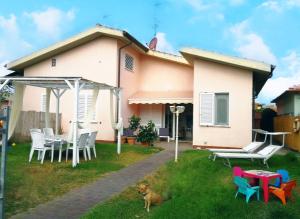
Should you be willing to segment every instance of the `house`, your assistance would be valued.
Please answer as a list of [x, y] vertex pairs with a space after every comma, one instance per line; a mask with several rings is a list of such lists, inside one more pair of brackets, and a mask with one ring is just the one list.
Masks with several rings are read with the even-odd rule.
[[[181, 55], [168, 54], [149, 49], [127, 32], [97, 25], [92, 28], [68, 39], [7, 64], [7, 68], [26, 76], [80, 76], [98, 82], [121, 87], [123, 91], [122, 104], [122, 116], [127, 127], [127, 118], [133, 114], [140, 115], [143, 125], [150, 119], [159, 127], [167, 127], [174, 136], [174, 118], [169, 108], [170, 105], [185, 105], [185, 111], [180, 115], [179, 128], [179, 137], [183, 140], [192, 140], [194, 146], [235, 147], [241, 147], [251, 142], [252, 132], [254, 99], [258, 94], [267, 80], [272, 76], [273, 66], [265, 63], [215, 53], [193, 48], [184, 48], [180, 51]], [[109, 110], [109, 93], [102, 90], [99, 94], [100, 101], [96, 105], [95, 121], [92, 125], [94, 129], [99, 129], [98, 140], [113, 141], [116, 137], [111, 125]], [[27, 87], [25, 93], [23, 110], [33, 110], [40, 111], [44, 110], [44, 96], [37, 88]], [[71, 94], [67, 91], [61, 99], [62, 127], [64, 133], [68, 131], [71, 118]], [[91, 93], [80, 93], [79, 117], [83, 117], [90, 102]], [[55, 104], [51, 104], [50, 111], [55, 111]], [[55, 99], [51, 97], [51, 103]]]
[[292, 87], [285, 91], [273, 100], [272, 99], [272, 103], [276, 103], [277, 109], [277, 114], [280, 115], [286, 115], [299, 116], [300, 114], [300, 85], [296, 85]]

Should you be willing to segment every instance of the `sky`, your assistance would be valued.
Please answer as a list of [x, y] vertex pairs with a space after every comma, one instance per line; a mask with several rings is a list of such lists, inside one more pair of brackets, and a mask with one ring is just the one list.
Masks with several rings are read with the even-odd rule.
[[300, 83], [300, 0], [186, 0], [112, 0], [108, 1], [100, 0], [61, 0], [57, 1], [35, 0], [22, 1], [18, 0], [1, 0], [0, 13], [0, 76], [8, 72], [3, 66], [8, 62], [88, 29], [98, 23], [108, 26], [125, 30], [144, 44], [148, 42], [156, 35], [158, 39], [158, 50], [177, 54], [181, 47], [194, 47], [230, 55], [262, 61], [276, 66], [273, 76], [265, 85], [258, 97], [257, 101], [266, 104], [288, 88]]

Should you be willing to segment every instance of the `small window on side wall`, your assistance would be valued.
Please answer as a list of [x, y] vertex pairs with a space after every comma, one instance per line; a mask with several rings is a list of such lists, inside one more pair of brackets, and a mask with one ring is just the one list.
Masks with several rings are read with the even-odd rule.
[[56, 66], [56, 58], [52, 58], [51, 61], [51, 66], [54, 67]]
[[211, 126], [209, 125], [214, 125], [218, 126], [219, 125], [228, 126], [229, 124], [229, 94], [227, 93], [207, 93], [203, 92], [205, 93], [200, 93], [200, 125], [206, 125]]
[[134, 58], [128, 54], [125, 54], [125, 69], [131, 71], [135, 70], [134, 69]]

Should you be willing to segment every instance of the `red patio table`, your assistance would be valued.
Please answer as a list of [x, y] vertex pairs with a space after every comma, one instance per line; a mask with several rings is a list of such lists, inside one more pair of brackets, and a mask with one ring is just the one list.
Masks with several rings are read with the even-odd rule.
[[280, 174], [273, 172], [261, 170], [249, 170], [247, 171], [243, 171], [243, 177], [255, 178], [256, 179], [261, 179], [262, 183], [262, 187], [264, 192], [264, 199], [265, 203], [268, 203], [269, 197], [268, 184], [269, 186], [269, 180], [280, 177], [280, 184], [282, 181], [282, 177]]

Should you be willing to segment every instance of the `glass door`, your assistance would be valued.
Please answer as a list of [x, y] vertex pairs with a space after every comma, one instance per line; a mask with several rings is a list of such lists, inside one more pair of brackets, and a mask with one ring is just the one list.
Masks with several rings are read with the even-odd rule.
[[[193, 105], [191, 104], [177, 104], [180, 105], [185, 106], [185, 111], [179, 115], [179, 121], [178, 134], [179, 140], [190, 141], [192, 140], [193, 132]], [[173, 136], [173, 124], [175, 121], [173, 118], [173, 113], [171, 113], [170, 108], [170, 104], [166, 104], [165, 107], [165, 127], [170, 129], [169, 130], [170, 136], [175, 138], [175, 136]]]

